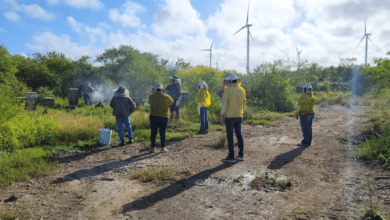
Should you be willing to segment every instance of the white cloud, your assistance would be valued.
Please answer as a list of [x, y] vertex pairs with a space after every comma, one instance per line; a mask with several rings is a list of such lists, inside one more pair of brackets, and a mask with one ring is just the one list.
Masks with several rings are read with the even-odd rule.
[[102, 2], [98, 0], [46, 0], [48, 4], [53, 5], [64, 4], [77, 8], [88, 8], [95, 9], [95, 10], [104, 8], [104, 6]]
[[165, 36], [182, 36], [190, 34], [203, 35], [205, 34], [206, 30], [204, 23], [200, 19], [200, 15], [191, 5], [190, 0], [164, 0], [165, 4], [159, 6], [159, 11], [157, 15], [155, 15], [155, 22], [152, 26], [155, 34], [162, 37]]
[[83, 25], [75, 20], [73, 17], [69, 16], [67, 18], [69, 26], [75, 31], [80, 34], [81, 34]]
[[5, 31], [1, 28], [0, 27], [0, 32], [4, 32]]
[[[171, 62], [175, 62], [178, 58], [182, 58], [193, 65], [209, 65], [209, 53], [198, 50], [210, 47], [211, 43], [214, 39], [213, 52], [213, 66], [218, 59], [218, 65], [220, 69], [234, 69], [242, 73], [246, 72], [247, 35], [245, 29], [235, 35], [232, 35], [246, 23], [248, 5], [240, 0], [225, 0], [215, 12], [210, 14], [206, 20], [202, 21], [198, 12], [193, 8], [188, 0], [164, 0], [155, 16], [155, 22], [148, 27], [153, 31], [148, 31], [136, 15], [144, 9], [140, 8], [134, 3], [128, 2], [120, 8], [110, 10], [110, 20], [122, 23], [123, 27], [134, 27], [138, 29], [134, 32], [129, 32], [126, 28], [114, 30], [106, 23], [97, 23], [93, 28], [77, 21], [72, 17], [68, 17], [68, 25], [88, 42], [84, 44], [78, 44], [67, 35], [59, 36], [49, 32], [35, 36], [28, 46], [41, 52], [52, 50], [64, 53], [71, 58], [86, 55], [93, 57], [104, 52], [104, 50], [122, 45], [130, 45], [142, 52], [149, 52], [160, 55]], [[365, 10], [369, 12], [367, 18], [367, 32], [371, 33], [368, 50], [370, 63], [374, 57], [385, 57], [387, 47], [390, 43], [390, 2], [384, 3], [379, 0], [371, 0], [371, 5], [366, 10], [358, 7], [366, 7], [365, 0], [321, 0], [317, 1], [303, 0], [266, 0], [262, 1], [251, 1], [249, 13], [249, 23], [253, 25], [250, 30], [254, 39], [250, 41], [250, 70], [265, 62], [271, 62], [281, 59], [297, 62], [296, 44], [301, 52], [301, 60], [326, 66], [339, 64], [339, 58], [358, 58], [357, 64], [364, 63], [364, 42], [356, 48], [364, 33], [364, 19], [361, 13]], [[389, 7], [383, 7], [386, 3]]]
[[51, 13], [50, 13], [45, 10], [40, 6], [36, 4], [23, 5], [19, 5], [15, 0], [4, 0], [6, 8], [7, 11], [8, 9], [8, 12], [4, 13], [4, 15], [8, 20], [15, 21], [15, 22], [20, 20], [20, 15], [16, 12], [20, 12], [32, 18], [34, 18], [44, 20], [52, 20], [56, 17]]
[[120, 7], [123, 8], [123, 13], [122, 15], [118, 9], [110, 9], [109, 12], [109, 19], [114, 22], [118, 22], [122, 23], [122, 26], [127, 27], [139, 27], [141, 24], [141, 20], [137, 17], [137, 13], [140, 12], [146, 11], [146, 7], [145, 9], [142, 5], [129, 1], [127, 2]]
[[69, 35], [64, 35], [58, 36], [49, 31], [33, 37], [34, 43], [27, 43], [26, 45], [29, 49], [40, 52], [56, 51], [64, 54], [71, 59], [75, 59], [79, 58], [83, 55], [87, 54], [92, 56], [97, 54], [102, 51], [90, 45], [85, 46], [81, 46], [75, 43], [71, 42]]
[[17, 22], [20, 20], [20, 16], [15, 12], [6, 12], [3, 14], [6, 19], [10, 21]]
[[55, 16], [51, 13], [46, 12], [45, 10], [38, 5], [36, 4], [32, 4], [34, 5], [23, 5], [22, 7], [26, 13], [28, 15], [33, 18], [36, 18], [46, 20], [50, 20], [54, 19]]

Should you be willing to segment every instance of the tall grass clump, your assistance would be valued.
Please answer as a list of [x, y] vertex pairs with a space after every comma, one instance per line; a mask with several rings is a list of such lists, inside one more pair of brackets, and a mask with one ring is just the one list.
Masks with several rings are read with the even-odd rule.
[[336, 105], [348, 106], [350, 103], [350, 92], [340, 92], [329, 91], [325, 92], [315, 92], [316, 102], [316, 104], [321, 106]]
[[159, 168], [151, 168], [143, 170], [138, 171], [137, 170], [133, 176], [134, 179], [137, 179], [143, 182], [153, 182], [158, 183], [172, 181], [176, 181], [176, 176], [180, 174], [175, 170], [175, 169], [167, 167], [163, 167]]
[[371, 127], [371, 131], [374, 133], [371, 137], [367, 137], [365, 142], [361, 145], [363, 146], [358, 150], [360, 156], [370, 159], [373, 159], [378, 161], [386, 167], [390, 167], [390, 100], [390, 88], [387, 88], [368, 94], [364, 97], [363, 104], [370, 106], [369, 116], [367, 122], [367, 126]]
[[44, 118], [43, 116], [35, 118], [31, 117], [26, 114], [21, 114], [0, 125], [0, 151], [6, 151], [11, 152], [19, 148], [30, 147], [36, 146], [41, 144], [45, 144], [54, 143], [59, 133], [59, 126], [53, 119], [49, 118]]
[[23, 149], [17, 150], [11, 154], [3, 154], [0, 157], [0, 187], [4, 187], [15, 181], [24, 181], [30, 178], [34, 178], [41, 177], [47, 175], [51, 171], [55, 164], [46, 156], [48, 152], [40, 148], [30, 148], [28, 149]]

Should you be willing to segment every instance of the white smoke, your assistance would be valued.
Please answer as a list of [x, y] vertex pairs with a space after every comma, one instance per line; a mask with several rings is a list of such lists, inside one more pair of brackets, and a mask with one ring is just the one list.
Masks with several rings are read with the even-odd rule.
[[[115, 91], [120, 87], [118, 86], [103, 85], [99, 85], [94, 87], [95, 90], [94, 91], [92, 97], [93, 102], [100, 102], [98, 101], [109, 103], [111, 100], [115, 95]], [[129, 91], [127, 88], [125, 91], [125, 96], [129, 96]]]

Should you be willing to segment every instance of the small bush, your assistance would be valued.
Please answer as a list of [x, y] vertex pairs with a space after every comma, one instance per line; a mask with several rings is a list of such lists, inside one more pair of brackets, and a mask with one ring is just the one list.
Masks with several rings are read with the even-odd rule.
[[179, 174], [175, 169], [167, 167], [163, 167], [161, 168], [152, 168], [144, 170], [136, 171], [134, 175], [133, 176], [134, 179], [137, 179], [143, 182], [150, 182], [161, 183], [172, 181], [176, 181], [176, 176]]
[[24, 147], [30, 147], [42, 144], [54, 143], [59, 133], [59, 126], [55, 121], [50, 118], [46, 118], [42, 117], [33, 118], [25, 114], [21, 114], [0, 125], [0, 150], [12, 152], [16, 149]]
[[248, 99], [248, 105], [252, 106], [258, 109], [271, 111], [282, 112], [289, 112], [293, 111], [296, 104], [296, 100], [294, 100], [294, 96], [295, 92], [293, 87], [290, 84], [288, 79], [276, 72], [271, 74], [266, 74], [260, 77], [254, 82], [249, 91], [247, 99]]
[[0, 157], [0, 186], [4, 187], [15, 181], [24, 181], [30, 178], [35, 178], [44, 176], [48, 174], [52, 169], [55, 164], [45, 156], [47, 155], [46, 151], [41, 148], [30, 148], [28, 149], [16, 150], [13, 154], [6, 156]]
[[337, 105], [348, 106], [350, 103], [350, 92], [335, 92], [329, 91], [327, 92], [317, 92], [315, 93], [316, 99], [316, 104], [319, 105], [324, 106], [333, 105]]

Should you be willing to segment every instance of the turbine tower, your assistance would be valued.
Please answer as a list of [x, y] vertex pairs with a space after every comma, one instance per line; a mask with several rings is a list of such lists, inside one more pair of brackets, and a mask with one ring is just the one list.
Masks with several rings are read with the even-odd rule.
[[366, 32], [366, 17], [365, 19], [365, 28], [364, 35], [363, 37], [359, 43], [356, 48], [357, 48], [364, 39], [365, 38], [366, 38], [366, 42], [365, 53], [365, 66], [367, 66], [367, 58], [368, 44], [368, 40], [372, 41], [371, 40], [369, 37], [370, 34]]
[[199, 51], [209, 51], [210, 53], [210, 68], [212, 65], [212, 50], [213, 42], [215, 41], [213, 41], [209, 49], [203, 49]]
[[244, 26], [235, 33], [234, 34], [234, 35], [238, 33], [240, 31], [245, 28], [247, 28], [247, 65], [246, 70], [247, 68], [247, 74], [249, 74], [249, 36], [253, 39], [253, 38], [250, 32], [250, 29], [249, 28], [253, 25], [248, 23], [249, 15], [249, 2], [248, 5], [248, 9], [247, 14], [246, 25]]
[[298, 70], [300, 67], [300, 55], [303, 50], [301, 51], [299, 51], [297, 45], [296, 47], [297, 51], [298, 65]]

